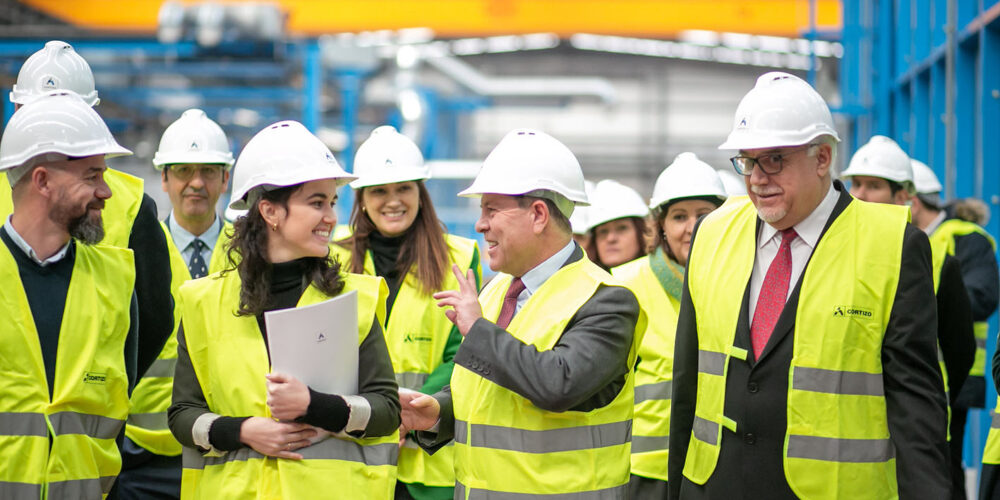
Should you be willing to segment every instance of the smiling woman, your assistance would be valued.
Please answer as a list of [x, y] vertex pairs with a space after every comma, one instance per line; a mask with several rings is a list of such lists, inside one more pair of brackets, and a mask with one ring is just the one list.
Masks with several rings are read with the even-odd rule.
[[[342, 170], [325, 145], [298, 123], [287, 121], [268, 126], [248, 142], [235, 167], [232, 208], [249, 210], [234, 223], [234, 234], [228, 251], [230, 267], [218, 275], [186, 283], [181, 289], [181, 325], [178, 331], [178, 355], [169, 425], [172, 432], [185, 447], [182, 486], [188, 498], [249, 497], [306, 497], [318, 490], [337, 491], [350, 498], [389, 498], [395, 483], [399, 405], [391, 364], [382, 334], [386, 288], [382, 279], [343, 273], [339, 262], [330, 256], [329, 237], [337, 221], [333, 210], [337, 188], [354, 178]], [[353, 290], [358, 295], [358, 393], [339, 395], [317, 392], [291, 375], [270, 372], [265, 312], [314, 304]], [[225, 460], [204, 459], [203, 451], [230, 452]], [[312, 443], [318, 428], [334, 433], [332, 437]]]
[[[357, 194], [351, 217], [352, 236], [333, 247], [350, 266], [352, 272], [384, 277], [388, 283], [386, 340], [400, 389], [433, 394], [449, 382], [454, 364], [452, 360], [463, 338], [435, 304], [432, 293], [460, 288], [451, 268], [455, 265], [465, 274], [472, 270], [478, 287], [481, 274], [478, 250], [475, 241], [446, 234], [423, 182], [431, 176], [415, 143], [388, 125], [376, 129], [358, 149], [354, 164], [359, 179], [351, 183]], [[441, 449], [432, 456], [415, 445], [404, 441], [399, 456], [397, 499], [425, 499], [452, 498], [455, 481], [452, 448]], [[401, 437], [405, 439], [408, 429], [401, 428]]]

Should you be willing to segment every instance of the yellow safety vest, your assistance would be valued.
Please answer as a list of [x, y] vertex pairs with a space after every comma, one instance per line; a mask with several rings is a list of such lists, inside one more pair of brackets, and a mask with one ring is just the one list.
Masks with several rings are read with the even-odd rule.
[[[422, 388], [428, 377], [440, 364], [453, 326], [431, 296], [425, 294], [415, 274], [410, 272], [399, 288], [385, 333], [386, 341], [399, 387], [418, 391]], [[431, 455], [408, 439], [400, 452], [398, 468], [399, 481], [438, 487], [453, 487], [455, 483], [453, 445], [446, 446]], [[462, 269], [470, 269], [478, 246], [474, 240], [446, 234], [445, 239], [449, 249], [449, 261], [442, 290], [456, 290], [460, 287], [451, 270], [451, 264], [457, 264]], [[338, 245], [332, 246], [346, 267], [350, 265], [350, 251]], [[364, 274], [372, 276], [376, 274], [370, 251], [365, 255]], [[476, 275], [481, 277], [481, 268], [476, 268]]]
[[[198, 449], [184, 447], [181, 498], [277, 498], [294, 499], [330, 495], [345, 498], [391, 498], [395, 487], [398, 449], [398, 431], [387, 436], [361, 439], [331, 437], [299, 451], [305, 458], [301, 461], [267, 457], [247, 447], [219, 457], [204, 456]], [[219, 415], [270, 417], [264, 375], [270, 371], [268, 354], [256, 320], [253, 316], [236, 316], [234, 311], [238, 304], [241, 284], [237, 271], [186, 282], [180, 289], [182, 320], [192, 364], [210, 411]], [[345, 273], [345, 292], [358, 291], [358, 316], [359, 344], [365, 339], [374, 321], [384, 322], [387, 290], [383, 279]], [[310, 284], [299, 301], [298, 306], [314, 304], [330, 298]]]
[[[112, 197], [106, 201], [105, 208], [102, 212], [105, 236], [100, 244], [122, 248], [127, 248], [133, 224], [141, 204], [144, 192], [144, 183], [142, 179], [114, 169], [107, 169], [103, 178], [112, 192]], [[13, 212], [12, 197], [12, 190], [7, 180], [5, 171], [0, 177], [0, 221], [4, 221]]]
[[[126, 436], [143, 448], [160, 456], [176, 456], [181, 454], [182, 446], [173, 436], [168, 427], [167, 413], [171, 400], [174, 373], [177, 357], [177, 342], [176, 335], [180, 322], [180, 307], [174, 307], [174, 329], [160, 354], [134, 389], [131, 397], [132, 409], [127, 420]], [[191, 279], [190, 273], [165, 224], [161, 222], [161, 226], [165, 234], [168, 248], [172, 276], [171, 283], [171, 294], [176, 304], [179, 299], [179, 290], [181, 285]], [[215, 273], [224, 269], [226, 262], [224, 255], [233, 228], [227, 222], [221, 230], [210, 259], [209, 273]]]
[[7, 179], [6, 171], [0, 171], [0, 218], [3, 222], [0, 223], [5, 223], [8, 216], [13, 213], [12, 194], [12, 190]]
[[991, 424], [983, 454], [982, 463], [996, 465], [1000, 464], [1000, 414], [1000, 400], [998, 400], [998, 405], [991, 413]]
[[[500, 497], [507, 498], [512, 494], [557, 495], [561, 498], [625, 498], [629, 476], [631, 430], [634, 400], [634, 368], [637, 347], [646, 328], [645, 314], [640, 312], [627, 362], [629, 369], [623, 389], [613, 401], [604, 407], [585, 412], [578, 411], [550, 412], [537, 407], [527, 399], [457, 364], [451, 379], [455, 425], [456, 498], [467, 499]], [[515, 338], [542, 351], [551, 350], [561, 337], [569, 321], [602, 284], [619, 285], [611, 276], [584, 257], [562, 268], [549, 278], [529, 299], [507, 328]], [[512, 280], [510, 275], [499, 274], [485, 287], [480, 296], [484, 317], [492, 322], [498, 318], [505, 293]]]
[[[974, 223], [956, 219], [950, 219], [941, 223], [930, 237], [932, 249], [944, 248], [947, 255], [955, 255], [955, 238], [973, 233], [979, 233], [987, 239], [996, 251], [996, 241], [981, 227]], [[986, 357], [986, 345], [988, 333], [988, 324], [984, 321], [974, 322], [974, 331], [976, 346], [974, 362], [968, 375], [980, 377], [985, 376]]]
[[5, 246], [0, 245], [0, 315], [5, 321], [0, 344], [0, 395], [0, 446], [4, 459], [0, 472], [0, 498], [23, 499], [101, 498], [106, 496], [121, 468], [121, 458], [115, 441], [129, 411], [128, 381], [123, 350], [130, 326], [130, 307], [134, 284], [134, 266], [132, 252], [125, 249], [77, 244], [58, 343], [54, 387], [50, 398], [45, 368], [35, 324], [14, 258]]
[[631, 474], [666, 481], [669, 443], [669, 425], [671, 405], [674, 342], [679, 309], [679, 303], [666, 293], [650, 266], [651, 256], [647, 255], [611, 270], [613, 275], [635, 293], [642, 309], [649, 315], [655, 314], [655, 321], [649, 321], [638, 350], [638, 362], [635, 372], [635, 396], [634, 421], [631, 451]]
[[[882, 344], [898, 285], [904, 230], [910, 213], [906, 207], [852, 201], [831, 225], [817, 245], [804, 272], [797, 308], [787, 398], [787, 423], [783, 461], [786, 480], [797, 497], [815, 499], [858, 498], [897, 498], [894, 449], [889, 434], [882, 371]], [[756, 210], [747, 198], [728, 202], [703, 220], [692, 251], [687, 275], [690, 298], [697, 314], [698, 344], [698, 388], [693, 426], [683, 473], [692, 482], [703, 485], [715, 471], [724, 427], [736, 433], [738, 424], [724, 415], [727, 372], [731, 358], [746, 359], [747, 351], [734, 346], [740, 304], [753, 270], [756, 245]]]

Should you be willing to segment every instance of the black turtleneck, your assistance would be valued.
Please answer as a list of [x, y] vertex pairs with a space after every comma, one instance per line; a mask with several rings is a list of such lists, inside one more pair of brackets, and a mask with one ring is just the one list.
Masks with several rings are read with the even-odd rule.
[[[304, 273], [306, 258], [281, 263], [273, 264], [270, 273], [270, 283], [268, 295], [264, 311], [271, 311], [292, 308], [296, 306], [304, 290], [307, 283]], [[267, 346], [267, 332], [263, 313], [256, 315], [257, 322], [264, 338], [265, 346]]]
[[386, 280], [389, 290], [386, 307], [388, 317], [391, 313], [394, 302], [402, 282], [397, 263], [402, 246], [408, 233], [394, 237], [388, 237], [381, 234], [377, 231], [373, 231], [369, 236], [369, 244], [372, 255], [376, 275], [382, 277]]

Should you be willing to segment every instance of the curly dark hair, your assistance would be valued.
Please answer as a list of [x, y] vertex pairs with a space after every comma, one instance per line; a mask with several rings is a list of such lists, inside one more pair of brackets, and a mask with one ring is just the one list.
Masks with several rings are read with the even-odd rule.
[[[237, 219], [233, 225], [233, 234], [228, 247], [227, 254], [228, 264], [222, 274], [236, 270], [241, 280], [239, 308], [236, 313], [241, 316], [254, 316], [264, 313], [267, 302], [273, 265], [269, 259], [267, 250], [269, 229], [258, 208], [258, 204], [254, 202], [246, 215]], [[344, 289], [344, 280], [341, 274], [341, 265], [336, 259], [329, 256], [304, 258], [303, 275], [308, 281], [328, 296], [337, 296]], [[260, 198], [288, 208], [288, 200], [294, 192], [302, 188], [301, 184], [264, 192]]]

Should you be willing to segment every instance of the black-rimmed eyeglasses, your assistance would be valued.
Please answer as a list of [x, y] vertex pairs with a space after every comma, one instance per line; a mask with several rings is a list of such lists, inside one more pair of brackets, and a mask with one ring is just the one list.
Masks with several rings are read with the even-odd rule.
[[806, 145], [791, 149], [766, 153], [755, 157], [740, 155], [735, 156], [729, 159], [736, 170], [740, 175], [749, 176], [753, 173], [754, 168], [759, 165], [763, 172], [769, 175], [774, 175], [780, 173], [783, 168], [786, 158], [791, 155], [801, 151], [806, 151], [810, 148], [821, 145], [818, 143], [811, 143]]

